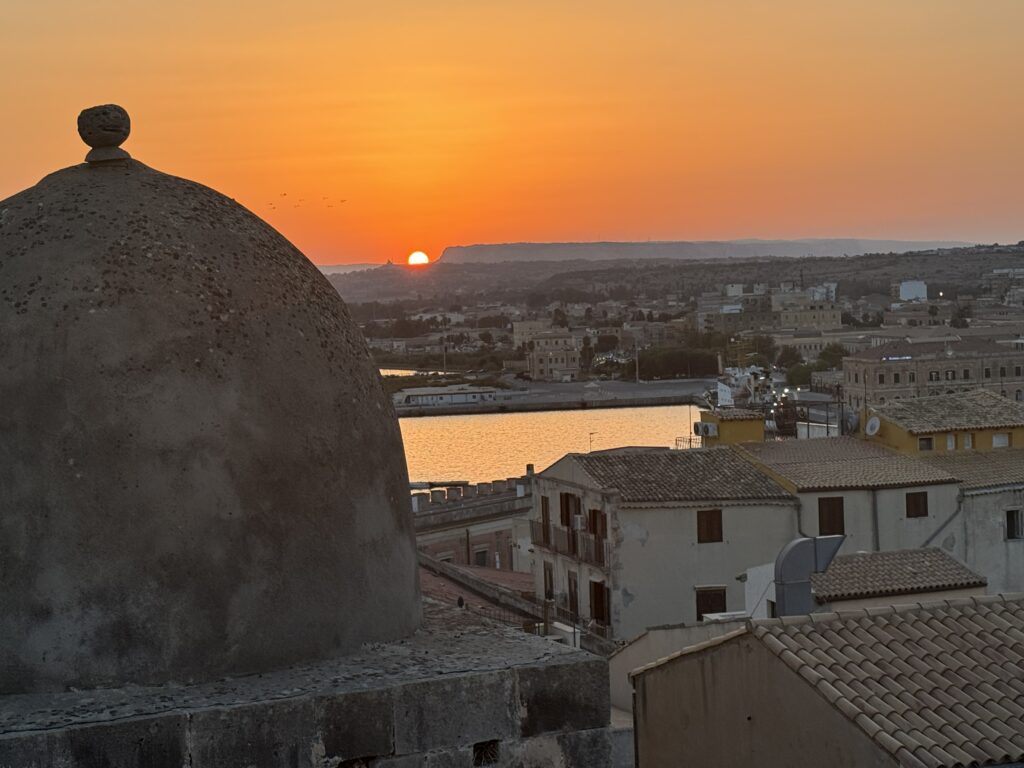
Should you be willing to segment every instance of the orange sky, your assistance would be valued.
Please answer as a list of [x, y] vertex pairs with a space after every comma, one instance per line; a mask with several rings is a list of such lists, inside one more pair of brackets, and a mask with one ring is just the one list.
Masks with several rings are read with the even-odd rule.
[[6, 4], [0, 26], [0, 199], [85, 156], [73, 126], [79, 108], [114, 101], [131, 112], [134, 131], [125, 148], [148, 165], [212, 185], [266, 218], [318, 263], [400, 260], [417, 248], [436, 258], [446, 245], [480, 242], [842, 236], [1015, 241], [1024, 237], [1024, 45], [1024, 1], [892, 0], [858, 2], [731, 0], [724, 2], [561, 0], [383, 0], [379, 2], [178, 0], [137, 2], [36, 0]]

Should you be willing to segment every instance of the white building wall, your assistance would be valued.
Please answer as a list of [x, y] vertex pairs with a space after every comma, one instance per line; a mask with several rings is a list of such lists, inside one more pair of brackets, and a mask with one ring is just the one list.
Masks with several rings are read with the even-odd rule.
[[[612, 592], [612, 621], [617, 639], [629, 640], [652, 626], [681, 622], [691, 624], [696, 623], [696, 590], [703, 587], [724, 587], [726, 591], [726, 611], [742, 610], [744, 606], [744, 585], [736, 579], [750, 567], [775, 558], [782, 547], [796, 536], [796, 508], [792, 502], [742, 504], [709, 502], [697, 505], [643, 509], [633, 508], [618, 509], [615, 516]], [[723, 542], [697, 544], [697, 510], [719, 507], [722, 511]]]
[[[943, 523], [956, 514], [958, 502], [958, 485], [945, 484], [893, 489], [865, 490], [849, 490], [798, 494], [801, 507], [801, 530], [805, 536], [819, 536], [818, 498], [842, 496], [844, 500], [844, 518], [846, 539], [838, 554], [849, 554], [861, 551], [875, 551], [875, 516], [872, 497], [877, 511], [878, 531], [878, 549], [885, 551], [890, 550], [921, 547]], [[929, 515], [922, 518], [906, 518], [906, 493], [926, 490], [929, 495]], [[956, 557], [964, 558], [962, 538], [953, 526], [946, 526], [942, 540], [933, 544], [943, 547]]]
[[1024, 591], [1024, 539], [1006, 540], [1006, 511], [1014, 509], [1024, 509], [1024, 485], [995, 492], [965, 492], [962, 503], [963, 535], [965, 542], [965, 555], [963, 559], [968, 567], [987, 578], [989, 594]]

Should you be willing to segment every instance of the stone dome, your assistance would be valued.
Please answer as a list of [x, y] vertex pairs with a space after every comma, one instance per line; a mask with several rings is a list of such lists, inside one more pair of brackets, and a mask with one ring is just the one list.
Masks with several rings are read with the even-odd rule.
[[208, 187], [156, 171], [123, 156], [66, 168], [0, 204], [0, 694], [139, 683], [186, 682], [265, 670], [346, 652], [368, 641], [394, 640], [415, 631], [421, 613], [406, 466], [396, 417], [360, 333], [333, 287], [295, 247], [256, 215]]

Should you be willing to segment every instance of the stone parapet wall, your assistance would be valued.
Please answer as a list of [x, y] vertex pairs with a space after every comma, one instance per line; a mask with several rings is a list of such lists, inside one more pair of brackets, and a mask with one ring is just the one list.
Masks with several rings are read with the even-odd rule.
[[208, 684], [0, 697], [0, 766], [72, 767], [101, 765], [191, 768], [326, 768], [340, 765], [379, 768], [414, 766], [563, 766], [567, 768], [606, 768], [612, 764], [607, 665], [603, 660], [533, 636], [499, 627], [461, 625], [459, 612], [425, 600], [425, 628], [409, 641], [371, 646], [352, 656], [277, 672]]

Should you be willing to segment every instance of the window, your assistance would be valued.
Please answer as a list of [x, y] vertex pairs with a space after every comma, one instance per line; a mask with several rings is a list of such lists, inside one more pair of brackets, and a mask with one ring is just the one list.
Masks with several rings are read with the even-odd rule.
[[772, 600], [767, 600], [766, 603], [767, 616], [770, 618], [777, 618], [777, 611], [776, 602]]
[[918, 451], [932, 451], [934, 447], [934, 442], [933, 438], [929, 436], [930, 437], [922, 437], [918, 438]]
[[483, 567], [487, 567], [489, 564], [489, 550], [486, 548], [480, 548], [474, 551], [474, 565]]
[[986, 379], [990, 379], [991, 377], [991, 368], [986, 367], [985, 369], [984, 367], [984, 378]]
[[1015, 400], [1018, 401], [1022, 401], [1022, 394], [1024, 394], [1021, 389], [1017, 389], [1015, 395]]
[[964, 380], [968, 380], [971, 378], [970, 375], [970, 369], [965, 367], [962, 371], [962, 379]]
[[859, 374], [860, 373], [856, 372], [854, 374], [854, 383], [859, 383]]
[[899, 384], [900, 382], [900, 373], [896, 372], [897, 373], [893, 373], [893, 383], [895, 384]]
[[928, 494], [925, 490], [920, 492], [908, 492], [906, 495], [906, 518], [913, 518], [928, 517]]
[[1006, 510], [1006, 540], [1018, 540], [1024, 538], [1024, 519], [1022, 519], [1022, 510]]
[[541, 502], [542, 544], [550, 546], [551, 532], [550, 507], [548, 496], [541, 496]]
[[908, 382], [912, 384], [916, 382], [916, 372], [909, 372], [908, 375]]
[[994, 449], [1010, 447], [1011, 441], [1010, 433], [1006, 432], [993, 433], [992, 440], [992, 448]]
[[973, 448], [973, 433], [964, 433], [962, 436], [962, 445], [965, 450], [969, 450]]
[[949, 433], [946, 437], [946, 451], [956, 451], [956, 438], [955, 433]]
[[1019, 378], [1022, 374], [1022, 366], [1018, 365], [1014, 367], [1014, 376]]
[[567, 571], [568, 581], [568, 606], [571, 616], [575, 618], [579, 616], [578, 576], [576, 572]]
[[713, 510], [699, 510], [697, 513], [697, 537], [698, 543], [706, 543], [719, 542], [723, 541], [722, 528], [722, 514], [720, 509]]
[[956, 375], [955, 370], [951, 369], [944, 370], [944, 377], [946, 381], [951, 381], [956, 379]]
[[610, 592], [603, 582], [591, 581], [590, 586], [591, 617], [597, 622], [606, 626], [610, 624]]
[[[560, 494], [560, 523], [565, 528], [571, 530], [573, 525], [574, 516], [580, 513], [581, 505], [580, 497], [574, 494], [564, 492]], [[570, 537], [573, 542], [575, 537]]]
[[885, 384], [885, 376], [884, 372], [880, 372], [882, 373], [878, 373], [878, 384]]
[[1006, 367], [1002, 366], [999, 369], [999, 374], [1000, 378], [1005, 378], [1006, 374]]
[[841, 535], [845, 533], [844, 516], [844, 497], [823, 497], [818, 500], [819, 535]]
[[720, 613], [727, 611], [726, 594], [726, 588], [698, 588], [696, 591], [696, 612], [698, 621], [702, 621], [705, 614]]
[[928, 381], [939, 381], [939, 371], [933, 370], [928, 372]]
[[554, 590], [553, 587], [553, 565], [549, 562], [544, 562], [543, 566], [544, 582], [544, 597], [547, 601], [553, 599]]

